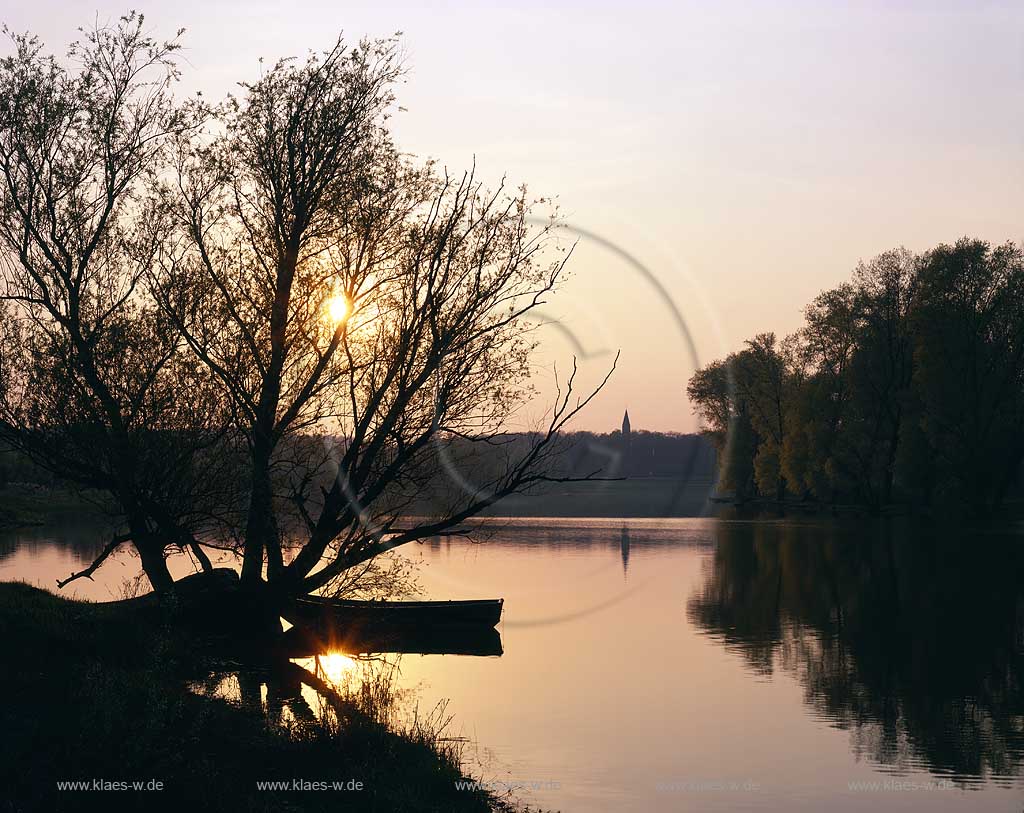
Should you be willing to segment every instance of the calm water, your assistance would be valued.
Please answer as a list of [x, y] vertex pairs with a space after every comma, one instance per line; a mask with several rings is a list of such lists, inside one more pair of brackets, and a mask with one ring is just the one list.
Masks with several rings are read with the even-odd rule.
[[[424, 593], [431, 598], [505, 597], [501, 657], [400, 656], [401, 679], [423, 709], [448, 697], [454, 732], [472, 739], [467, 755], [474, 773], [498, 787], [512, 786], [532, 804], [565, 811], [839, 810], [1020, 811], [1024, 798], [1024, 534], [973, 532], [945, 538], [888, 525], [847, 526], [799, 521], [746, 523], [704, 519], [649, 520], [505, 520], [490, 525], [488, 542], [442, 541], [410, 551], [421, 562]], [[0, 576], [50, 584], [55, 575], [79, 568], [103, 537], [59, 529], [9, 535], [0, 540]], [[135, 573], [133, 559], [123, 556], [78, 589], [80, 595], [103, 599], [119, 594], [121, 582]], [[326, 661], [328, 671], [360, 668], [337, 653]]]

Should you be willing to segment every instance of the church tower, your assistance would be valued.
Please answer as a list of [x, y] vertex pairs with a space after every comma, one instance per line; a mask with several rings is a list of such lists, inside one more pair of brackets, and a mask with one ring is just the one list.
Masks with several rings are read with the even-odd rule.
[[624, 414], [621, 432], [621, 450], [622, 456], [621, 465], [623, 473], [628, 476], [631, 469], [631, 426], [627, 408]]

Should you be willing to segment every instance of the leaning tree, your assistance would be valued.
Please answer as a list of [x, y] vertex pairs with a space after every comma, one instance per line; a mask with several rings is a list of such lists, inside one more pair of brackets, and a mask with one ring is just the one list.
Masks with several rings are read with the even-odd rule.
[[174, 43], [160, 45], [143, 33], [141, 16], [129, 15], [116, 26], [93, 31], [70, 55], [81, 64], [76, 74], [42, 53], [37, 41], [20, 36], [0, 72], [0, 156], [4, 183], [0, 229], [9, 315], [4, 322], [0, 377], [4, 384], [0, 429], [5, 439], [67, 479], [111, 494], [126, 526], [87, 574], [116, 546], [131, 540], [156, 591], [174, 589], [164, 558], [176, 548], [187, 548], [210, 570], [204, 547], [229, 547], [241, 560], [241, 583], [276, 623], [276, 610], [297, 595], [328, 588], [390, 549], [451, 531], [501, 498], [560, 477], [555, 467], [564, 426], [603, 386], [577, 396], [575, 364], [542, 422], [527, 432], [511, 432], [518, 411], [532, 395], [529, 364], [536, 341], [528, 318], [561, 280], [570, 251], [554, 240], [555, 219], [537, 222], [525, 189], [488, 191], [472, 171], [451, 176], [398, 152], [387, 126], [402, 65], [395, 40], [343, 44], [301, 62], [282, 60], [219, 107], [172, 102]]
[[[537, 228], [525, 190], [487, 192], [471, 171], [455, 178], [413, 163], [394, 147], [386, 125], [401, 67], [394, 41], [362, 42], [351, 48], [341, 42], [300, 64], [282, 60], [220, 110], [214, 138], [181, 140], [172, 179], [164, 181], [159, 195], [177, 223], [177, 234], [153, 269], [151, 287], [192, 351], [222, 388], [249, 455], [248, 508], [240, 541], [242, 585], [278, 600], [326, 587], [348, 571], [404, 543], [447, 532], [503, 497], [552, 478], [559, 431], [594, 394], [575, 400], [571, 375], [544, 425], [522, 439], [509, 434], [509, 421], [529, 391], [529, 359], [535, 343], [525, 318], [560, 281], [569, 252], [551, 240], [554, 221]], [[452, 462], [468, 448], [486, 448], [470, 478]], [[428, 492], [438, 496], [427, 515], [410, 521]], [[444, 477], [458, 484], [457, 488], [437, 488]]]

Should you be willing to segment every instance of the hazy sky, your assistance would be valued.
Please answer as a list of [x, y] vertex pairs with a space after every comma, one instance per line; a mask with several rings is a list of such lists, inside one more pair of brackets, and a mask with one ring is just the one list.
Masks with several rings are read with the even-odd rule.
[[[619, 372], [580, 425], [601, 431], [617, 426], [627, 405], [635, 428], [689, 431], [696, 426], [683, 390], [693, 367], [691, 348], [672, 311], [679, 312], [701, 363], [720, 356], [758, 331], [792, 332], [800, 323], [802, 306], [820, 290], [843, 281], [858, 261], [900, 244], [918, 250], [968, 234], [995, 241], [1024, 239], [1024, 3], [695, 3], [605, 2], [496, 4], [300, 2], [135, 2], [158, 34], [185, 27], [185, 88], [216, 97], [257, 72], [260, 55], [270, 60], [328, 46], [341, 29], [352, 38], [402, 31], [410, 69], [394, 128], [401, 147], [459, 170], [476, 158], [480, 175], [490, 181], [526, 182], [537, 195], [556, 195], [566, 220], [606, 242], [584, 239], [572, 263], [573, 278], [543, 313], [562, 328], [543, 328], [547, 343], [538, 374], [546, 393], [554, 359], [563, 370], [577, 347], [587, 380], [594, 381], [617, 347], [623, 351]], [[39, 0], [0, 12], [9, 28], [34, 31], [60, 53], [78, 25], [118, 16], [124, 5]], [[668, 293], [667, 300], [620, 252], [634, 256]]]

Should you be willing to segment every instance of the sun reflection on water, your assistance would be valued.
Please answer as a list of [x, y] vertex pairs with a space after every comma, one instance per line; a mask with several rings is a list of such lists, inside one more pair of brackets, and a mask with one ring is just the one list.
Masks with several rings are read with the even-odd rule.
[[318, 655], [313, 658], [312, 671], [334, 685], [342, 685], [358, 667], [358, 661], [340, 652], [330, 652], [325, 654]]

